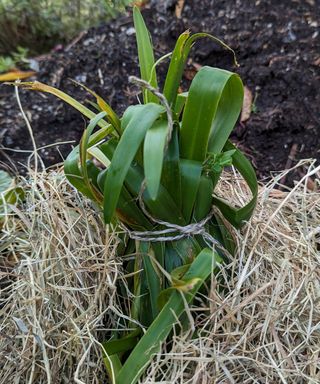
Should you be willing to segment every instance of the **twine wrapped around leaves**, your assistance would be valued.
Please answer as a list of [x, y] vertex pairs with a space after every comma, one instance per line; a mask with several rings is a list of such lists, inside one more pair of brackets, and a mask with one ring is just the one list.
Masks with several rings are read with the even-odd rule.
[[[135, 231], [131, 230], [122, 223], [121, 226], [131, 239], [149, 242], [160, 242], [177, 241], [187, 237], [201, 235], [209, 247], [217, 246], [225, 252], [227, 252], [220, 242], [206, 231], [205, 226], [212, 217], [214, 213], [213, 209], [211, 209], [207, 216], [199, 222], [193, 223], [183, 226], [167, 222], [153, 217], [147, 210], [144, 203], [142, 195], [146, 187], [145, 180], [142, 184], [138, 198], [141, 209], [146, 216], [154, 223], [165, 227], [165, 229], [148, 231]], [[166, 110], [168, 121], [168, 134], [167, 134], [165, 150], [166, 151], [172, 135], [173, 125], [173, 121], [172, 112], [168, 102], [164, 95], [157, 89], [153, 87], [146, 81], [134, 76], [130, 76], [128, 81], [148, 90], [152, 93], [157, 96]]]

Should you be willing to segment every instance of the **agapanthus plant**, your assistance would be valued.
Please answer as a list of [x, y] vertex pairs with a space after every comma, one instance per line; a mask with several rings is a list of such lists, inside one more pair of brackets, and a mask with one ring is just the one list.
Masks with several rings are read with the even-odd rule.
[[[143, 373], [148, 363], [169, 335], [178, 318], [183, 326], [188, 326], [188, 317], [182, 316], [198, 291], [224, 260], [234, 254], [235, 247], [225, 221], [237, 228], [250, 218], [256, 204], [257, 184], [255, 173], [250, 163], [237, 147], [229, 141], [230, 134], [235, 125], [242, 107], [243, 97], [243, 85], [238, 75], [222, 69], [205, 66], [199, 70], [192, 81], [188, 92], [179, 93], [179, 87], [190, 50], [196, 41], [203, 38], [212, 39], [230, 50], [223, 42], [206, 33], [191, 34], [188, 30], [178, 38], [174, 51], [155, 62], [151, 39], [139, 10], [136, 6], [133, 12], [139, 58], [141, 78], [130, 78], [142, 91], [141, 103], [127, 108], [122, 117], [118, 116], [107, 102], [95, 93], [88, 90], [96, 99], [96, 111], [94, 112], [59, 90], [37, 82], [21, 84], [29, 89], [52, 93], [74, 107], [91, 120], [83, 135], [80, 143], [69, 155], [64, 164], [65, 175], [72, 185], [102, 209], [105, 222], [119, 229], [120, 242], [118, 253], [122, 258], [127, 277], [126, 286], [132, 293], [128, 316], [133, 321], [121, 325], [130, 331], [119, 333], [115, 330], [110, 340], [104, 343], [105, 362], [112, 382], [119, 384], [135, 383]], [[235, 208], [215, 194], [215, 189], [224, 167], [232, 165], [238, 170], [252, 191], [252, 200], [242, 207]], [[159, 90], [157, 79], [157, 66], [170, 56], [170, 61], [163, 89]], [[129, 259], [124, 255], [136, 255]]]

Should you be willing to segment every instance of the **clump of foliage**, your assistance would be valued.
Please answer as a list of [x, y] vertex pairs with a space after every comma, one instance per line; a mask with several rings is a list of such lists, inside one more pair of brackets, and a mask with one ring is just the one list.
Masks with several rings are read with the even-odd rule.
[[49, 49], [58, 42], [64, 42], [71, 38], [79, 31], [90, 27], [106, 19], [114, 16], [130, 3], [130, 0], [98, 0], [94, 1], [84, 0], [73, 0], [69, 1], [55, 0], [4, 0], [0, 2], [0, 54], [7, 55], [20, 46], [30, 49], [31, 54], [43, 52]]
[[11, 55], [7, 56], [0, 56], [0, 73], [2, 72], [6, 72], [12, 69], [15, 69], [17, 65], [18, 66], [20, 67], [29, 66], [29, 62], [27, 58], [28, 53], [28, 49], [23, 48], [21, 47], [17, 47], [16, 51], [11, 53]]
[[[228, 228], [232, 226], [238, 228], [251, 217], [256, 203], [257, 185], [255, 173], [249, 161], [228, 139], [241, 111], [243, 99], [243, 84], [237, 74], [221, 69], [206, 66], [201, 68], [194, 78], [188, 92], [179, 94], [179, 87], [189, 52], [196, 41], [203, 38], [209, 38], [226, 46], [221, 41], [206, 33], [190, 34], [189, 30], [180, 36], [172, 53], [155, 62], [152, 44], [148, 31], [138, 8], [134, 8], [134, 18], [141, 74], [141, 79], [131, 79], [143, 88], [143, 103], [129, 107], [120, 118], [108, 103], [96, 94], [89, 90], [96, 98], [96, 107], [98, 111], [94, 112], [59, 90], [38, 82], [21, 84], [25, 87], [34, 90], [52, 93], [70, 104], [91, 120], [83, 135], [80, 144], [69, 154], [64, 166], [66, 176], [72, 185], [96, 204], [103, 212], [105, 222], [121, 230], [118, 254], [122, 255], [127, 278], [125, 284], [120, 284], [119, 290], [123, 296], [132, 295], [127, 308], [129, 320], [119, 319], [119, 323], [110, 340], [104, 343], [105, 362], [113, 383], [122, 384], [135, 383], [143, 373], [153, 354], [159, 351], [160, 345], [169, 335], [178, 318], [182, 327], [188, 327], [189, 320], [185, 313], [187, 306], [191, 303], [199, 289], [206, 291], [204, 283], [223, 261], [234, 253], [235, 246]], [[231, 165], [238, 170], [252, 191], [252, 200], [242, 207], [234, 207], [224, 200], [215, 195], [215, 189], [224, 167]], [[162, 93], [159, 92], [156, 71], [160, 61], [171, 57]]]

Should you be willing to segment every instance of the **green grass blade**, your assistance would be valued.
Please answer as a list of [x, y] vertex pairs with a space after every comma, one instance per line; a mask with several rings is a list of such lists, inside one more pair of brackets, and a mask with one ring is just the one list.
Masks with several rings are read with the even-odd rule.
[[[136, 32], [136, 36], [141, 76], [142, 79], [148, 82], [155, 88], [157, 88], [157, 81], [156, 72], [154, 68], [155, 63], [152, 43], [150, 34], [146, 26], [140, 11], [136, 5], [133, 10], [133, 14], [134, 24]], [[159, 103], [159, 101], [157, 97], [149, 91], [145, 90], [143, 92], [144, 103], [152, 102]]]
[[161, 121], [156, 121], [154, 125], [149, 129], [146, 135], [144, 142], [144, 169], [145, 173], [146, 183], [151, 199], [155, 200], [157, 196], [160, 184], [161, 178], [164, 154], [165, 146], [168, 133], [168, 121], [164, 120], [159, 120]]
[[[181, 296], [181, 292], [174, 289], [167, 303], [129, 356], [116, 378], [116, 384], [133, 384], [137, 382], [139, 378], [143, 373], [154, 354], [158, 352], [161, 344], [169, 334], [177, 320], [184, 311], [184, 302]], [[185, 295], [186, 302], [190, 303], [201, 286], [206, 279], [211, 273], [216, 265], [217, 261], [220, 261], [218, 254], [207, 248], [206, 248], [196, 257], [187, 273], [184, 275], [183, 280], [187, 283], [193, 282], [189, 291]]]
[[106, 223], [110, 222], [114, 214], [124, 180], [131, 164], [144, 138], [147, 131], [164, 110], [162, 106], [150, 103], [141, 107], [137, 108], [132, 113], [133, 107], [131, 110], [132, 116], [122, 135], [111, 161], [104, 188], [104, 218]]
[[106, 138], [113, 131], [113, 127], [109, 124], [108, 124], [93, 134], [91, 136], [89, 140], [89, 147], [93, 146]]

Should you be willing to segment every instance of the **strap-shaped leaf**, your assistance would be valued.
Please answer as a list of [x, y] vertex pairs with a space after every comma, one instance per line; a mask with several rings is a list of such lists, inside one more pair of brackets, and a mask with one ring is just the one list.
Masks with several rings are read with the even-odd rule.
[[254, 170], [249, 160], [243, 155], [241, 151], [234, 146], [229, 140], [224, 147], [225, 150], [230, 150], [235, 149], [236, 151], [233, 155], [233, 164], [243, 177], [247, 183], [252, 193], [252, 199], [244, 207], [237, 209], [229, 205], [228, 203], [221, 199], [216, 197], [213, 198], [213, 202], [219, 209], [226, 219], [234, 226], [238, 228], [246, 221], [250, 218], [253, 212], [256, 205], [257, 198], [258, 192], [258, 185], [256, 175]]
[[[156, 200], [152, 200], [147, 189], [143, 194], [143, 200], [147, 208], [152, 216], [159, 219], [166, 221], [173, 224], [185, 225], [186, 223], [180, 210], [176, 204], [174, 200], [165, 188], [160, 184], [158, 195]], [[137, 164], [130, 167], [125, 180], [125, 183], [132, 194], [136, 196], [139, 194], [143, 180], [143, 173], [141, 167]]]
[[[237, 75], [228, 71], [209, 67], [203, 67], [196, 75], [192, 82], [189, 92], [189, 95], [184, 110], [181, 129], [180, 144], [181, 157], [188, 159], [200, 161], [204, 161], [208, 148], [209, 138], [211, 134], [210, 144], [213, 149], [220, 148], [222, 149], [235, 123], [241, 108], [242, 102], [242, 85], [241, 81]], [[218, 120], [216, 125], [215, 121], [216, 116]], [[224, 122], [225, 126], [220, 125]], [[225, 112], [225, 116], [221, 115]], [[214, 142], [216, 138], [217, 144]]]
[[134, 110], [131, 109], [132, 116], [122, 135], [118, 145], [114, 153], [107, 176], [104, 188], [104, 218], [106, 223], [110, 222], [114, 214], [117, 204], [123, 183], [129, 168], [144, 138], [147, 131], [153, 124], [163, 111], [163, 107], [152, 102]]
[[[136, 230], [151, 230], [152, 226], [147, 219], [143, 214], [140, 208], [136, 205], [135, 200], [128, 190], [125, 186], [123, 186], [119, 198], [117, 206], [117, 210], [116, 210], [118, 218], [124, 223], [132, 228]], [[98, 178], [98, 182], [99, 186], [103, 189], [104, 182], [107, 171], [107, 169], [100, 174]]]
[[209, 176], [203, 175], [202, 175], [200, 179], [195, 205], [194, 212], [193, 217], [194, 215], [194, 220], [197, 222], [201, 220], [208, 215], [209, 212], [212, 206], [212, 202], [213, 184], [212, 180]]
[[183, 312], [185, 304], [181, 295], [185, 295], [185, 302], [190, 303], [201, 286], [214, 269], [217, 263], [221, 260], [218, 254], [207, 248], [205, 248], [194, 260], [186, 274], [184, 275], [182, 280], [186, 282], [191, 281], [195, 283], [190, 284], [189, 291], [183, 293], [178, 290], [173, 291], [168, 301], [129, 356], [116, 378], [116, 384], [135, 384], [143, 372], [143, 369], [153, 355], [159, 351], [161, 344], [166, 338], [174, 325]]
[[138, 341], [138, 338], [141, 333], [141, 329], [138, 328], [133, 331], [120, 339], [114, 339], [103, 343], [103, 346], [108, 355], [110, 356], [118, 353], [125, 352], [134, 348]]
[[[185, 225], [186, 223], [180, 210], [172, 196], [168, 192], [164, 186], [160, 184], [158, 196], [156, 200], [152, 200], [147, 190], [143, 194], [143, 199], [148, 210], [155, 218], [159, 218], [163, 220], [181, 225]], [[127, 204], [132, 204], [136, 201], [137, 197], [140, 192], [142, 183], [144, 179], [143, 167], [136, 163], [130, 166], [125, 179], [125, 185], [131, 194], [129, 197], [124, 197], [123, 194], [124, 186], [122, 189], [119, 202], [118, 201], [117, 211], [127, 208]], [[101, 151], [111, 160], [118, 143], [117, 139], [113, 138], [107, 142], [100, 145]], [[138, 212], [144, 217], [145, 217], [140, 209], [135, 203], [134, 206], [138, 211], [133, 217], [138, 218]], [[130, 120], [126, 115], [122, 122], [125, 127], [127, 126]], [[134, 107], [139, 109], [143, 108], [143, 105]], [[176, 148], [177, 143], [171, 141], [170, 146], [173, 142]], [[129, 111], [131, 117], [133, 117], [133, 113]], [[176, 172], [174, 171], [173, 175], [176, 176]], [[173, 181], [175, 182], [176, 178], [174, 176]], [[105, 183], [101, 179], [100, 183]], [[142, 222], [141, 218], [140, 220], [136, 222]], [[174, 164], [175, 160], [171, 159]], [[148, 225], [144, 226], [149, 229]], [[121, 203], [123, 198], [123, 206]]]
[[79, 168], [80, 161], [79, 150], [79, 146], [76, 146], [69, 154], [64, 162], [64, 172], [68, 180], [76, 189], [89, 198], [95, 202], [95, 197], [85, 183], [81, 172]]
[[[14, 83], [12, 84], [26, 89], [43, 92], [50, 93], [64, 101], [76, 109], [80, 112], [85, 116], [90, 119], [95, 118], [96, 114], [67, 94], [55, 88], [42, 83], [37, 81], [33, 82], [28, 82]], [[101, 128], [108, 128], [107, 134], [111, 134], [114, 128], [104, 120], [100, 120], [98, 124]]]
[[121, 123], [119, 118], [110, 105], [101, 97], [96, 93], [89, 88], [82, 84], [78, 82], [74, 81], [75, 83], [84, 89], [89, 93], [96, 98], [97, 102], [97, 106], [93, 103], [90, 103], [94, 105], [94, 106], [102, 111], [106, 112], [107, 118], [111, 124], [112, 124], [116, 131], [120, 136], [121, 132], [121, 128], [120, 130]]
[[185, 219], [188, 224], [191, 220], [194, 206], [196, 199], [199, 186], [202, 169], [202, 163], [197, 161], [185, 159], [181, 159], [180, 162], [181, 177], [182, 203], [182, 212]]
[[178, 90], [181, 80], [186, 61], [191, 47], [188, 47], [186, 44], [190, 36], [190, 31], [186, 31], [180, 35], [177, 41], [173, 52], [169, 66], [166, 78], [163, 92], [169, 104], [173, 107], [175, 106]]
[[91, 120], [88, 126], [85, 130], [82, 136], [80, 143], [80, 162], [83, 180], [87, 187], [95, 198], [98, 201], [102, 202], [103, 199], [101, 194], [94, 186], [91, 182], [87, 166], [87, 156], [88, 152], [87, 151], [89, 144], [90, 137], [93, 131], [99, 122], [106, 116], [106, 112], [101, 112]]
[[[158, 272], [158, 269], [154, 263], [153, 264], [152, 256], [154, 256], [154, 253], [149, 243], [145, 242], [141, 242], [139, 250], [142, 252], [143, 265], [148, 287], [148, 291], [150, 298], [150, 304], [151, 308], [148, 310], [152, 312], [152, 319], [156, 318], [159, 313], [157, 303], [157, 299], [160, 293], [161, 289], [161, 276]], [[149, 325], [148, 323], [143, 325]]]
[[175, 202], [180, 211], [182, 206], [181, 193], [181, 177], [180, 166], [179, 143], [179, 124], [174, 124], [173, 130], [169, 144], [164, 159], [161, 183], [168, 192]]
[[197, 33], [190, 36], [190, 32], [187, 31], [180, 35], [177, 41], [173, 52], [171, 61], [168, 70], [164, 87], [164, 94], [168, 101], [171, 106], [175, 109], [175, 105], [177, 96], [185, 65], [189, 54], [192, 47], [197, 40], [204, 38], [208, 38], [214, 42], [219, 44], [228, 50], [232, 52], [234, 59], [235, 64], [237, 64], [235, 53], [232, 49], [221, 40], [214, 36], [207, 33]]
[[[153, 48], [150, 34], [146, 26], [139, 9], [136, 5], [133, 10], [133, 14], [134, 24], [136, 32], [136, 37], [141, 76], [142, 79], [148, 82], [155, 88], [157, 88], [157, 83], [156, 72], [154, 66], [155, 62], [154, 57]], [[159, 103], [159, 101], [157, 97], [149, 91], [145, 90], [143, 92], [144, 103], [150, 102]]]
[[174, 111], [178, 119], [179, 119], [181, 113], [185, 105], [186, 101], [188, 97], [188, 92], [184, 92], [179, 94], [178, 93], [177, 97]]
[[225, 145], [236, 123], [242, 108], [243, 102], [243, 85], [240, 77], [236, 74], [220, 69], [214, 69], [217, 74], [217, 78], [221, 79], [221, 83], [225, 84], [222, 90], [213, 122], [210, 134], [208, 149], [209, 152], [217, 154], [221, 152]]
[[161, 179], [162, 170], [164, 155], [165, 146], [168, 133], [168, 121], [164, 120], [160, 120], [155, 122], [153, 126], [147, 131], [146, 136], [144, 142], [144, 167], [145, 173], [146, 183], [151, 199], [155, 200], [157, 196]]

